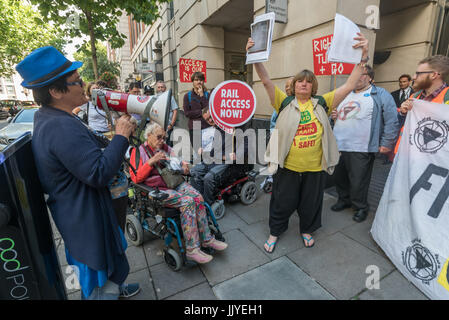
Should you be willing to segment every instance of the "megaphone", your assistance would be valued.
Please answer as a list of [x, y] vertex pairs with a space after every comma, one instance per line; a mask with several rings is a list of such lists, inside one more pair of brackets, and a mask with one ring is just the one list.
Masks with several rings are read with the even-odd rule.
[[142, 115], [147, 114], [147, 117], [151, 120], [157, 123], [166, 131], [169, 121], [169, 110], [171, 110], [172, 90], [170, 89], [158, 96], [141, 96], [112, 91], [101, 89], [94, 89], [92, 92], [92, 103], [108, 113], [109, 109], [119, 112], [130, 114], [137, 114]]

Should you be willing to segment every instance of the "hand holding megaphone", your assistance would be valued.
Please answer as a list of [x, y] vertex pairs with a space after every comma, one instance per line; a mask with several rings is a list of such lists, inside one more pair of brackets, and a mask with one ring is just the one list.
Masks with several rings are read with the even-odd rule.
[[115, 125], [115, 134], [117, 135], [121, 135], [128, 139], [131, 135], [136, 127], [136, 123], [135, 122], [131, 120], [131, 116], [126, 114], [118, 118]]
[[169, 110], [171, 109], [172, 89], [168, 90], [159, 96], [158, 97], [140, 96], [100, 89], [94, 89], [92, 92], [92, 103], [108, 113], [108, 110], [112, 110], [128, 114], [133, 114], [144, 115], [147, 110], [147, 117], [161, 126], [166, 131], [169, 121]]

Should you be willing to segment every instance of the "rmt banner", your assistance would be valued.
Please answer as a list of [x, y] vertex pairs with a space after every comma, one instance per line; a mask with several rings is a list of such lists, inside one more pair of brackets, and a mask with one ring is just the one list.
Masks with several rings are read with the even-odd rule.
[[234, 80], [230, 80], [221, 83], [215, 88], [209, 100], [209, 107], [214, 122], [223, 124], [226, 127], [234, 128], [242, 125], [249, 121], [254, 115], [256, 108], [256, 97], [251, 87], [242, 81]]
[[387, 180], [371, 231], [374, 239], [402, 273], [406, 277], [425, 294], [432, 299], [449, 299], [449, 274], [448, 270], [449, 248], [449, 146], [448, 142], [449, 124], [449, 105], [432, 103], [419, 100], [414, 100], [412, 109], [407, 116], [399, 149]]
[[329, 62], [327, 59], [327, 51], [332, 40], [333, 34], [319, 38], [313, 39], [312, 41], [314, 69], [314, 74], [318, 76], [325, 75], [336, 75], [351, 74], [354, 67], [354, 64], [345, 63]]

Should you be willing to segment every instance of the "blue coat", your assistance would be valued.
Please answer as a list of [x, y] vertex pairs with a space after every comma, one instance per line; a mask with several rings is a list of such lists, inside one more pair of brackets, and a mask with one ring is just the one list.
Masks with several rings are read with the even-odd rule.
[[35, 113], [32, 146], [39, 177], [45, 193], [49, 195], [47, 202], [56, 225], [61, 234], [67, 249], [73, 258], [94, 270], [107, 270], [109, 279], [119, 284], [125, 280], [129, 272], [129, 266], [122, 245], [118, 225], [112, 204], [111, 195], [107, 185], [119, 169], [128, 146], [128, 140], [122, 136], [115, 136], [107, 147], [103, 150], [95, 137], [81, 122], [66, 112], [52, 107], [44, 106]]

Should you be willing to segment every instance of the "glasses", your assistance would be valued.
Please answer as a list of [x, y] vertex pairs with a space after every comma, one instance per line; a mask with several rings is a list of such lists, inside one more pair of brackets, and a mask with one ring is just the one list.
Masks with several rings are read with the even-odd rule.
[[81, 87], [85, 86], [84, 85], [84, 83], [82, 79], [81, 80], [73, 82], [66, 82], [65, 85], [70, 86], [79, 85]]
[[166, 139], [166, 135], [165, 134], [163, 135], [158, 135], [156, 136], [157, 140], [165, 140]]
[[416, 74], [415, 75], [419, 76], [420, 74], [433, 73], [437, 71], [418, 71], [414, 73]]

